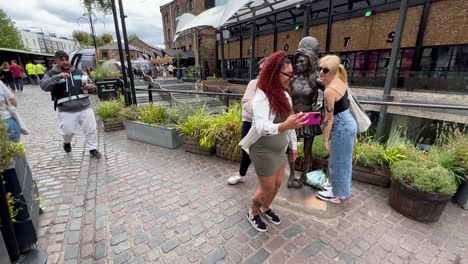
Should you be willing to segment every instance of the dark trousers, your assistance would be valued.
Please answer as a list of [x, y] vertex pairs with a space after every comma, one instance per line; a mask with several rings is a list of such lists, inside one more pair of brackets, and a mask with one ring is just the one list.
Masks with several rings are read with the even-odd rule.
[[4, 82], [5, 85], [10, 86], [8, 87], [12, 90], [16, 90], [15, 85], [13, 79], [6, 81], [4, 81]]
[[44, 74], [38, 74], [38, 77], [39, 81], [43, 79], [42, 78], [44, 77]]
[[14, 79], [14, 84], [16, 88], [17, 91], [23, 91], [23, 79], [22, 77], [16, 78], [14, 76], [13, 81]]
[[31, 85], [37, 85], [37, 79], [36, 75], [28, 75], [29, 79], [30, 86]]
[[[241, 176], [245, 176], [247, 172], [248, 168], [251, 163], [251, 160], [248, 154], [243, 150], [242, 151], [242, 157], [241, 157], [239, 173]], [[251, 127], [252, 123], [247, 121], [243, 121], [242, 126], [242, 128], [241, 135], [243, 139], [248, 133]]]

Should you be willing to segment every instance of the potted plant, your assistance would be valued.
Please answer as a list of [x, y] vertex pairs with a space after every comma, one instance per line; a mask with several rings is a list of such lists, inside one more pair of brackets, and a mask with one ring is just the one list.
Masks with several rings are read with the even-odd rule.
[[141, 105], [137, 107], [130, 107], [124, 108], [121, 112], [121, 116], [126, 119], [127, 135], [128, 139], [134, 140], [167, 148], [173, 149], [183, 144], [183, 139], [178, 134], [175, 128], [175, 123], [174, 118], [166, 108], [149, 103], [151, 104]]
[[206, 131], [212, 123], [213, 116], [208, 113], [206, 106], [203, 106], [185, 119], [180, 121], [176, 126], [181, 136], [185, 137], [185, 151], [205, 155], [210, 155], [214, 153], [216, 140], [214, 137], [210, 137], [206, 136]]
[[226, 110], [215, 116], [211, 119], [211, 123], [207, 129], [203, 133], [202, 142], [211, 142], [215, 139], [216, 150], [215, 152], [218, 157], [237, 162], [240, 161], [241, 152], [241, 148], [239, 145], [241, 138], [242, 116], [242, 108], [240, 103], [235, 103]]
[[119, 72], [114, 70], [110, 67], [104, 67], [100, 64], [98, 64], [95, 69], [91, 74], [91, 78], [95, 81], [97, 88], [98, 93], [98, 97], [102, 100], [107, 100], [118, 97], [118, 91], [120, 87], [120, 76]]
[[116, 99], [105, 101], [100, 102], [96, 112], [100, 120], [102, 120], [105, 133], [106, 132], [126, 129], [125, 128], [121, 114], [120, 113], [124, 106], [124, 105], [121, 101]]
[[391, 172], [391, 185], [389, 197], [389, 202], [391, 207], [402, 214], [417, 221], [426, 222], [434, 222], [438, 220], [444, 209], [447, 203], [455, 193], [458, 185], [454, 176], [449, 170], [436, 163], [429, 160], [416, 161], [412, 160], [401, 160], [394, 163], [390, 166]]

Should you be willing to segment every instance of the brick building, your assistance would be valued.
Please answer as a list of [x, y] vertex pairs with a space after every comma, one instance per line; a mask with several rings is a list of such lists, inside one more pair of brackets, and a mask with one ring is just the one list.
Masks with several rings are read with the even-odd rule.
[[213, 7], [224, 4], [224, 0], [175, 0], [160, 7], [160, 9], [163, 19], [164, 40], [165, 48], [185, 51], [193, 51], [194, 53], [195, 64], [199, 65], [199, 50], [201, 50], [202, 59], [209, 73], [216, 71], [216, 40], [215, 31], [212, 29], [207, 29], [201, 30], [201, 49], [197, 46], [198, 40], [198, 33], [195, 29], [181, 35], [174, 44], [173, 42], [177, 25], [177, 18], [185, 13], [190, 13], [194, 15], [198, 15], [204, 11]]
[[[256, 17], [256, 42], [254, 56], [256, 61], [276, 50], [282, 49], [292, 56], [304, 34], [304, 11], [310, 10], [308, 23], [309, 27], [308, 35], [316, 37], [320, 44], [320, 53], [334, 53], [341, 57], [349, 72], [351, 83], [355, 85], [383, 86], [388, 64], [399, 12], [400, 1], [378, 0], [359, 1], [353, 0], [319, 0], [310, 2], [310, 9], [306, 9], [308, 2], [290, 1], [290, 5], [274, 11], [264, 12]], [[450, 90], [466, 92], [468, 88], [468, 0], [409, 0], [409, 7], [397, 66], [398, 86], [408, 89]], [[223, 43], [217, 42], [218, 69], [221, 62], [221, 50], [223, 47], [228, 79], [238, 79], [248, 75], [238, 76], [241, 70], [247, 71], [250, 65], [251, 29], [250, 18], [238, 21], [233, 19], [226, 24], [228, 33]]]
[[[112, 59], [119, 60], [119, 55], [118, 44], [115, 42], [108, 45], [103, 46], [98, 48], [97, 56], [98, 60], [107, 60]], [[139, 59], [137, 58], [142, 58], [143, 53], [142, 49], [139, 48], [132, 45], [129, 45], [130, 56], [132, 60]], [[125, 48], [123, 52], [125, 59], [126, 57]]]
[[158, 57], [156, 56], [163, 57], [163, 50], [160, 48], [156, 46], [149, 44], [145, 42], [139, 38], [136, 38], [129, 43], [129, 44], [140, 49], [141, 50], [143, 54], [142, 56], [146, 59], [152, 59]]

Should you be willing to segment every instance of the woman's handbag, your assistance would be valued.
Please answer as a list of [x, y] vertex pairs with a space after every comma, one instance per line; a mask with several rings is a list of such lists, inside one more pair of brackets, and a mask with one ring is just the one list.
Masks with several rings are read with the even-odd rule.
[[352, 93], [350, 88], [348, 86], [347, 90], [349, 99], [349, 108], [355, 120], [356, 120], [358, 131], [360, 133], [367, 131], [371, 124], [371, 121], [367, 114], [363, 109]]
[[6, 104], [6, 110], [10, 113], [12, 117], [17, 123], [20, 127], [21, 131], [21, 134], [25, 135], [29, 135], [30, 133], [30, 132], [27, 128], [24, 122], [20, 116], [15, 106], [12, 105], [9, 100], [5, 97], [4, 97]]

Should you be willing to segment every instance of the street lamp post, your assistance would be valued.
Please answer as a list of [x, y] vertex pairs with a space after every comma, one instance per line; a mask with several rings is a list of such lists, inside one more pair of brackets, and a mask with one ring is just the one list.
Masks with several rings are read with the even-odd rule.
[[27, 27], [30, 28], [36, 28], [41, 30], [41, 32], [45, 48], [46, 53], [50, 53], [49, 52], [45, 38], [45, 33], [44, 35], [43, 28], [41, 27]]
[[93, 39], [93, 45], [95, 50], [94, 59], [95, 60], [94, 62], [96, 65], [97, 59], [97, 46], [96, 41], [95, 30], [94, 25], [96, 21], [99, 21], [104, 24], [104, 22], [100, 19], [94, 18], [93, 20], [92, 16], [92, 12], [89, 10], [88, 9], [88, 13], [83, 14], [80, 18], [77, 19], [77, 22], [78, 26], [79, 24], [80, 19], [84, 19], [86, 21], [90, 24], [91, 35]]

